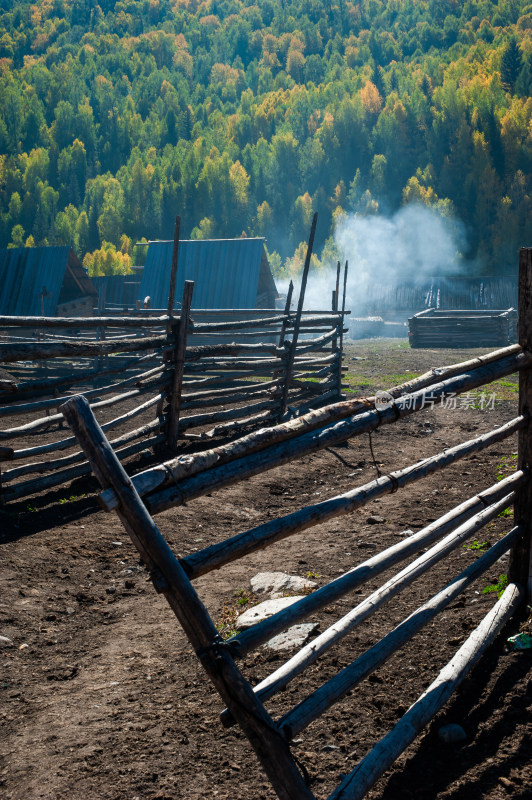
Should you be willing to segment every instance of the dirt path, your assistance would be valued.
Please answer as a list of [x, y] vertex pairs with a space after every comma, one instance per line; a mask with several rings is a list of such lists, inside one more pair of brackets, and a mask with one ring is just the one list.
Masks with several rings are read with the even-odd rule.
[[[117, 517], [100, 511], [89, 483], [80, 481], [52, 495], [10, 506], [0, 514], [0, 633], [13, 643], [0, 649], [1, 679], [0, 794], [8, 800], [41, 798], [79, 800], [193, 800], [212, 797], [228, 800], [272, 800], [274, 796], [242, 734], [219, 724], [220, 703], [162, 597], [156, 595]], [[385, 800], [530, 798], [532, 785], [530, 712], [532, 703], [531, 652], [508, 653], [504, 639], [519, 628], [514, 621], [437, 720], [370, 792], [369, 797]], [[199, 580], [200, 595], [221, 627], [230, 626], [236, 612], [246, 605], [250, 577], [265, 568], [312, 576], [320, 585], [397, 540], [405, 529], [416, 530], [514, 468], [515, 437], [415, 485], [407, 492], [381, 498], [353, 514], [324, 524]], [[324, 797], [393, 724], [429, 683], [492, 604], [494, 595], [481, 590], [506, 570], [504, 559], [399, 653], [295, 741], [293, 750], [309, 772], [315, 796]], [[329, 449], [156, 517], [159, 525], [178, 554], [184, 554], [268, 519], [374, 479], [376, 469], [367, 434], [343, 447]], [[382, 472], [389, 471], [488, 430], [515, 416], [517, 399], [515, 375], [452, 409], [432, 408], [372, 435], [373, 455]], [[340, 646], [268, 704], [276, 717], [384, 634], [478, 556], [478, 550], [463, 547], [348, 636]], [[385, 388], [433, 366], [462, 360], [484, 351], [413, 351], [400, 339], [350, 343], [347, 351], [348, 381], [355, 396]], [[315, 616], [322, 630], [390, 576], [386, 573], [374, 582]], [[264, 647], [245, 660], [245, 672], [258, 682], [285, 659]], [[443, 722], [458, 722], [466, 732], [466, 742], [445, 746], [436, 733]], [[513, 522], [504, 516], [485, 528], [478, 542], [494, 542]], [[385, 520], [371, 525], [371, 515]]]

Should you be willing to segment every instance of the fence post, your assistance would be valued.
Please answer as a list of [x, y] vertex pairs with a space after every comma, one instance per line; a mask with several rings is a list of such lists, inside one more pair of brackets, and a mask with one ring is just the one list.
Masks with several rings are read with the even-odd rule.
[[170, 399], [167, 438], [168, 447], [172, 450], [177, 449], [181, 396], [186, 354], [186, 347], [187, 337], [190, 320], [190, 311], [194, 286], [194, 281], [185, 281], [182, 299], [181, 314], [178, 322], [171, 327], [175, 337], [174, 362]]
[[175, 295], [176, 280], [180, 235], [180, 216], [176, 216], [173, 247], [171, 268], [168, 301], [168, 315], [170, 318], [173, 314]]
[[338, 395], [342, 397], [343, 365], [342, 361], [343, 357], [343, 341], [345, 317], [346, 289], [347, 285], [348, 267], [348, 261], [346, 260], [344, 268], [343, 288], [342, 301], [339, 344], [340, 356], [340, 360], [338, 366]]
[[[531, 553], [532, 531], [532, 474], [526, 484], [519, 489], [515, 503], [515, 521], [523, 527], [523, 534], [511, 552], [508, 579], [527, 587], [529, 603], [532, 598], [532, 568]], [[532, 351], [532, 248], [521, 248], [519, 259], [518, 334], [518, 341], [523, 350]], [[532, 425], [530, 421], [528, 425], [518, 433], [518, 469], [532, 469]], [[519, 371], [519, 413], [532, 415], [532, 368]]]
[[282, 399], [280, 410], [280, 417], [286, 412], [288, 395], [296, 352], [306, 287], [313, 245], [317, 221], [317, 212], [313, 217], [305, 261], [303, 271], [299, 297], [297, 310], [293, 329], [292, 340], [289, 351], [286, 365]]

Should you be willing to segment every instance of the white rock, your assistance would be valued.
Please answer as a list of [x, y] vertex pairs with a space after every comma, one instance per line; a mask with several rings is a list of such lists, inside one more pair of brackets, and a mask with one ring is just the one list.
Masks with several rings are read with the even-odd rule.
[[244, 630], [282, 610], [301, 599], [303, 596], [290, 596], [267, 600], [249, 609], [239, 616], [236, 621], [235, 626], [238, 630]]
[[0, 647], [8, 647], [13, 645], [13, 644], [12, 640], [5, 636], [0, 636]]
[[251, 591], [255, 594], [268, 594], [273, 598], [278, 598], [289, 592], [296, 592], [300, 593], [312, 590], [317, 586], [316, 582], [308, 579], [296, 576], [292, 576], [282, 572], [261, 572], [254, 576], [250, 581]]
[[319, 627], [318, 623], [303, 623], [292, 627], [273, 638], [266, 643], [265, 647], [278, 651], [301, 647], [307, 642], [310, 637]]

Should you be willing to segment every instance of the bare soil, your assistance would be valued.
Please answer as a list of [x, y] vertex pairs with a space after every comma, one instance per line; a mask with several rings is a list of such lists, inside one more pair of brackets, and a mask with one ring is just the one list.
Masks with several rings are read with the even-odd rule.
[[[273, 800], [274, 795], [245, 737], [237, 729], [223, 729], [218, 718], [222, 706], [163, 597], [156, 594], [118, 518], [98, 508], [95, 481], [86, 479], [0, 511], [0, 634], [13, 642], [0, 648], [1, 676], [0, 795], [7, 800], [42, 798], [49, 800], [200, 800]], [[157, 523], [177, 553], [182, 555], [257, 524], [372, 480], [378, 468], [385, 473], [493, 428], [517, 414], [516, 375], [451, 408], [429, 407], [414, 417], [382, 429], [368, 436], [305, 458], [156, 517]], [[439, 716], [367, 795], [382, 800], [470, 800], [532, 797], [531, 763], [532, 651], [510, 652], [505, 639], [527, 624], [525, 614], [511, 622]], [[322, 525], [198, 580], [198, 589], [213, 617], [226, 632], [249, 598], [249, 578], [266, 569], [313, 577], [320, 585], [395, 542], [407, 528], [415, 531], [514, 469], [515, 437], [353, 514]], [[492, 605], [497, 594], [481, 592], [507, 570], [505, 558], [410, 643], [295, 741], [292, 750], [308, 774], [316, 797], [326, 798], [340, 779], [385, 734], [431, 681]], [[480, 555], [481, 550], [462, 547], [361, 626], [267, 705], [275, 718], [362, 652]], [[405, 340], [368, 340], [348, 343], [346, 358], [351, 395], [366, 395], [435, 366], [455, 362], [486, 351], [410, 350]], [[244, 661], [243, 671], [257, 683], [287, 657], [263, 647]], [[321, 631], [390, 576], [386, 573], [376, 581], [333, 605], [316, 617]], [[462, 725], [467, 739], [459, 744], [443, 744], [437, 730], [450, 721]], [[476, 541], [493, 543], [513, 522], [504, 516], [485, 528]], [[385, 521], [370, 525], [371, 516]]]

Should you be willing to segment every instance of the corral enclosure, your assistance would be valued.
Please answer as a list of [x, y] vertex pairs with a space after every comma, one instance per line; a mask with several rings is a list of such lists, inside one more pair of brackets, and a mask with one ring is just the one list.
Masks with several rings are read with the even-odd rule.
[[[168, 488], [142, 489], [152, 514], [166, 507], [160, 517], [182, 565], [195, 580], [230, 654], [238, 641], [244, 646], [242, 667], [252, 676], [252, 682], [271, 687], [268, 673], [286, 676], [284, 655], [253, 646], [267, 641], [282, 622], [279, 617], [235, 637], [236, 610], [254, 601], [245, 585], [250, 576], [264, 568], [267, 556], [252, 548], [241, 563], [222, 557], [225, 525], [234, 534], [237, 519], [244, 529], [250, 519], [256, 532], [277, 527], [279, 533], [291, 518], [293, 538], [279, 541], [267, 559], [268, 565], [312, 577], [321, 586], [293, 607], [288, 616], [295, 622], [305, 607], [323, 630], [316, 642], [329, 640], [330, 615], [339, 617], [336, 625], [353, 618], [366, 618], [370, 606], [374, 610], [401, 585], [410, 586], [408, 593], [355, 629], [355, 634], [338, 643], [333, 651], [289, 683], [286, 691], [268, 701], [270, 712], [284, 720], [292, 735], [292, 751], [309, 782], [301, 786], [301, 796], [327, 796], [337, 783], [339, 770], [346, 775], [374, 739], [369, 720], [379, 729], [401, 728], [405, 696], [414, 700], [460, 643], [466, 666], [472, 659], [471, 647], [488, 642], [510, 612], [521, 592], [515, 582], [527, 564], [516, 548], [509, 571], [504, 553], [511, 541], [519, 541], [519, 526], [500, 539], [507, 526], [507, 510], [515, 488], [527, 484], [522, 448], [517, 473], [513, 469], [514, 446], [506, 437], [520, 429], [520, 449], [526, 441], [527, 415], [515, 416], [515, 380], [504, 380], [515, 369], [527, 370], [529, 355], [527, 349], [518, 347], [494, 354], [471, 353], [475, 360], [417, 378], [391, 373], [382, 389], [402, 378], [395, 405], [373, 410], [370, 401], [355, 400], [312, 413], [307, 422], [336, 418], [348, 409], [352, 416], [315, 430], [321, 453], [312, 455], [312, 425], [305, 436], [289, 436], [297, 449], [303, 443], [301, 467], [277, 468], [264, 447], [264, 464], [272, 470], [251, 478], [252, 482], [232, 487], [232, 481], [210, 481], [207, 468], [200, 498], [191, 506], [185, 504], [188, 484], [177, 475], [184, 464], [171, 464], [172, 480]], [[43, 609], [43, 621], [31, 644], [12, 640], [6, 651], [8, 667], [20, 667], [13, 673], [10, 701], [17, 703], [22, 695], [16, 686], [34, 686], [41, 699], [27, 709], [39, 729], [44, 731], [62, 703], [67, 706], [64, 750], [57, 732], [44, 738], [39, 763], [29, 770], [33, 777], [28, 792], [38, 792], [45, 761], [53, 764], [54, 753], [80, 753], [82, 764], [67, 757], [55, 774], [52, 791], [57, 796], [68, 781], [68, 792], [96, 796], [152, 796], [156, 792], [175, 797], [271, 797], [270, 790], [249, 762], [237, 733], [211, 734], [215, 711], [205, 709], [205, 696], [209, 691], [183, 642], [176, 663], [174, 634], [162, 632], [160, 603], [149, 604], [141, 568], [108, 517], [95, 525], [108, 543], [104, 549], [85, 533], [89, 517], [84, 518], [80, 551], [77, 535], [57, 538], [60, 529], [65, 532], [91, 508], [91, 499], [71, 497], [72, 509], [63, 509], [63, 524], [44, 536], [56, 552], [77, 554], [59, 571], [41, 547], [42, 563], [27, 571], [51, 581], [50, 564], [60, 584]], [[486, 797], [498, 797], [497, 786], [527, 786], [526, 733], [526, 708], [532, 700], [528, 681], [526, 653], [505, 656], [499, 645], [491, 654], [490, 696], [477, 704], [468, 688], [449, 721], [462, 723], [472, 745], [459, 762], [439, 744], [433, 752], [434, 765], [428, 770], [426, 756], [431, 736], [420, 745], [422, 756], [421, 785], [427, 797], [451, 797], [453, 788], [468, 782]], [[454, 533], [416, 559], [414, 563], [382, 584], [374, 580], [381, 569], [370, 571], [369, 596], [353, 608], [344, 590], [331, 592], [333, 585], [358, 593], [359, 577], [374, 563], [392, 565], [391, 553], [409, 553], [441, 534], [454, 518]], [[391, 658], [388, 665], [379, 657], [373, 664], [368, 685], [360, 684], [334, 698], [335, 674], [356, 671], [369, 653], [380, 654], [412, 628], [410, 620], [416, 620], [414, 649]], [[461, 479], [430, 482], [419, 491], [411, 490], [408, 504], [397, 503], [397, 496], [388, 499], [384, 495], [461, 458], [470, 458], [470, 470], [460, 470]], [[16, 636], [11, 627], [39, 613], [40, 589], [23, 585], [13, 600], [14, 616], [7, 620], [6, 633]], [[393, 797], [407, 797], [420, 777], [420, 771], [404, 769], [404, 761], [395, 771], [393, 785], [382, 780], [374, 791]], [[31, 666], [41, 629], [56, 665], [44, 673], [54, 684], [54, 697], [38, 689], [43, 678]], [[11, 564], [25, 562], [22, 531], [24, 512], [13, 509], [5, 543]], [[371, 430], [397, 415], [410, 421], [409, 430], [395, 433], [394, 423], [367, 444], [351, 441], [347, 449], [339, 447], [346, 434]], [[63, 621], [76, 641], [101, 623], [102, 640], [80, 653], [73, 664], [62, 659], [68, 648]], [[512, 751], [512, 770], [506, 768], [503, 754], [490, 760], [503, 774], [483, 769], [486, 750], [494, 752], [490, 737], [499, 738], [509, 725]], [[499, 584], [498, 573], [505, 568], [511, 585], [486, 617], [491, 595], [476, 594], [483, 586]], [[361, 796], [369, 789], [366, 777], [360, 783], [349, 776], [343, 779], [345, 797]], [[434, 399], [454, 389], [465, 394], [469, 402], [434, 405]], [[89, 745], [86, 733], [98, 731], [109, 744], [113, 741], [114, 757], [108, 758], [109, 749]], [[438, 454], [411, 466], [412, 456], [419, 458], [421, 443], [433, 440]], [[332, 501], [319, 499], [331, 481], [350, 490]], [[161, 572], [151, 574], [161, 592], [168, 595], [166, 564], [160, 561]], [[294, 738], [321, 709], [326, 708], [325, 728], [311, 725], [300, 738]], [[430, 621], [437, 609], [444, 608], [445, 625], [433, 623], [424, 633], [416, 621]], [[351, 387], [369, 386], [356, 361], [357, 373], [346, 377]], [[79, 700], [88, 689], [91, 700], [80, 731]], [[25, 526], [37, 546], [46, 510], [41, 520]], [[201, 577], [208, 563], [226, 564], [219, 576]], [[134, 521], [136, 499], [119, 506], [119, 513]], [[440, 561], [435, 552], [449, 554], [449, 560], [423, 578], [425, 567]], [[17, 777], [5, 772], [9, 796], [18, 797]], [[406, 366], [400, 342], [387, 364]], [[113, 717], [113, 703], [120, 723], [119, 731], [100, 727]], [[10, 705], [6, 715], [9, 729], [16, 736], [17, 718]], [[356, 510], [351, 523], [336, 518], [339, 509]], [[356, 512], [367, 502], [380, 504], [370, 516]], [[316, 532], [303, 535], [309, 515], [320, 525]], [[375, 346], [371, 360], [383, 363], [386, 351]], [[321, 700], [313, 699], [316, 682], [328, 688]], [[23, 752], [11, 736], [16, 753], [15, 763], [24, 766]], [[492, 402], [475, 392], [487, 381]], [[510, 706], [525, 711], [509, 714], [505, 707], [509, 691], [513, 699]], [[135, 615], [135, 643], [132, 650], [128, 630]], [[282, 797], [277, 768], [269, 775]], [[417, 409], [429, 423], [416, 423], [411, 415]], [[451, 578], [451, 583], [429, 600], [435, 585], [444, 585]], [[463, 445], [461, 430], [477, 433]], [[484, 539], [469, 539], [484, 524]], [[479, 730], [472, 727], [473, 721], [465, 711], [469, 704]], [[510, 422], [501, 425], [508, 417], [504, 408], [509, 394]], [[213, 505], [208, 488], [217, 489], [217, 502]], [[221, 755], [220, 764], [213, 764], [212, 749]], [[414, 354], [408, 351], [408, 373], [412, 370]], [[76, 400], [66, 404], [71, 421]], [[113, 771], [121, 775], [121, 786], [117, 791]], [[489, 630], [484, 633], [478, 623], [484, 616]], [[296, 427], [286, 422], [275, 435]], [[119, 574], [112, 579], [112, 561], [116, 560]], [[491, 716], [497, 720], [497, 732], [490, 730]], [[522, 520], [523, 506], [516, 509], [516, 521]], [[487, 568], [484, 581], [471, 584]], [[240, 711], [230, 703], [231, 712], [238, 718]], [[390, 763], [387, 756], [378, 760], [381, 766]], [[286, 713], [287, 702], [298, 711]], [[186, 464], [196, 463], [198, 458], [191, 455]], [[372, 481], [372, 471], [384, 473]], [[5, 582], [9, 594], [17, 588]], [[362, 772], [371, 755], [361, 761]], [[303, 496], [309, 506], [300, 510]], [[110, 639], [102, 630], [110, 625]], [[73, 706], [66, 698], [78, 697]], [[158, 689], [147, 694], [147, 685]], [[331, 696], [339, 702], [330, 706]], [[363, 404], [368, 411], [356, 411]], [[477, 634], [467, 636], [477, 626]], [[110, 678], [110, 665], [116, 677]]]

